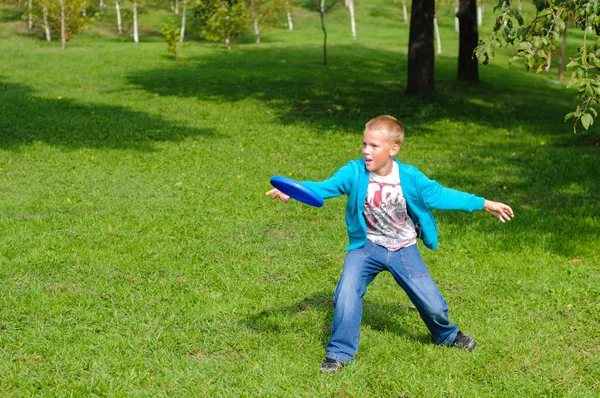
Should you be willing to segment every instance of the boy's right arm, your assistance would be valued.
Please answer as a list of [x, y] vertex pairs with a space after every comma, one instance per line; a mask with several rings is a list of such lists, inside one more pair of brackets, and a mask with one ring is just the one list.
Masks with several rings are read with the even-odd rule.
[[[308, 181], [302, 181], [301, 183], [314, 191], [324, 199], [328, 199], [333, 197], [340, 196], [345, 194], [348, 195], [350, 191], [352, 182], [352, 178], [355, 174], [352, 163], [348, 163], [348, 164], [339, 169], [331, 178], [320, 182]], [[265, 193], [266, 196], [269, 196], [273, 199], [280, 199], [282, 202], [287, 203], [290, 197], [275, 188]]]

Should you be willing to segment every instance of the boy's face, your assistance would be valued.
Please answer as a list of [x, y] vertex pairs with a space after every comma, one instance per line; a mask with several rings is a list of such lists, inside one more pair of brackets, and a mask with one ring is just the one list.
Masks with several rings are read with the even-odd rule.
[[362, 153], [367, 169], [368, 170], [378, 175], [384, 176], [388, 175], [392, 172], [393, 164], [393, 158], [399, 151], [399, 145], [395, 143], [390, 142], [387, 133], [374, 130], [366, 130], [364, 133], [363, 140]]

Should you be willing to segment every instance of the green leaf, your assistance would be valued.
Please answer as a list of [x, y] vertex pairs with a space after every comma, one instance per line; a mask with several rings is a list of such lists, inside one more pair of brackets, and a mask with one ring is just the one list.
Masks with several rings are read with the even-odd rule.
[[[552, 12], [550, 9], [545, 9], [539, 10], [539, 9], [537, 10], [541, 12], [538, 13], [538, 17], [540, 17], [540, 18], [553, 13]], [[536, 5], [537, 7], [537, 3], [536, 1]], [[542, 3], [544, 3], [543, 1]]]
[[588, 130], [590, 125], [594, 124], [593, 123], [593, 116], [588, 113], [584, 113], [581, 117], [580, 119], [583, 126], [586, 130]]
[[535, 4], [538, 12], [541, 12], [545, 7], [545, 0], [535, 0]]

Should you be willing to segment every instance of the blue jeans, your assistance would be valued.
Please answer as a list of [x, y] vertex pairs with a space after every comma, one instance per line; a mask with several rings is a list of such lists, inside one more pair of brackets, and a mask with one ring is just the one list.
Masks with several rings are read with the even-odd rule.
[[336, 287], [334, 299], [334, 312], [332, 337], [328, 343], [326, 357], [338, 360], [345, 363], [353, 359], [358, 348], [361, 318], [362, 318], [362, 298], [366, 292], [367, 285], [382, 271], [389, 271], [397, 282], [405, 291], [431, 333], [435, 342], [442, 345], [452, 344], [458, 331], [457, 325], [450, 323], [448, 315], [448, 305], [438, 290], [419, 252], [416, 244], [393, 252], [368, 240], [364, 247], [349, 252], [345, 261], [341, 277]]

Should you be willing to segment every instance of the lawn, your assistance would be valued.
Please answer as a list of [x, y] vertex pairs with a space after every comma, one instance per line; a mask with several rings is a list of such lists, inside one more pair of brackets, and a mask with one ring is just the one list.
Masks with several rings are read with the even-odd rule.
[[[393, 397], [599, 396], [600, 392], [600, 135], [597, 127], [574, 134], [563, 116], [574, 108], [574, 92], [556, 83], [556, 68], [541, 75], [526, 74], [519, 65], [507, 67], [508, 52], [481, 70], [479, 85], [459, 84], [456, 80], [457, 39], [451, 10], [439, 10], [444, 52], [436, 58], [436, 96], [418, 98], [405, 96], [408, 26], [402, 23], [400, 2], [369, 0], [356, 8], [358, 40], [352, 40], [347, 11], [339, 5], [327, 15], [329, 63], [323, 67], [319, 15], [297, 5], [292, 33], [282, 24], [263, 32], [261, 45], [254, 44], [250, 35], [234, 43], [232, 51], [219, 44], [201, 41], [190, 27], [190, 37], [196, 38], [178, 63], [169, 56], [157, 30], [167, 12], [150, 9], [141, 16], [142, 42], [135, 46], [128, 33], [120, 36], [111, 31], [111, 11], [60, 51], [60, 43], [43, 41], [43, 31], [29, 33], [19, 15], [2, 4], [0, 11], [0, 394], [7, 396], [318, 396]], [[408, 298], [388, 274], [381, 274], [370, 286], [365, 303], [359, 351], [355, 361], [334, 376], [317, 372], [330, 332], [333, 293], [345, 256], [344, 198], [331, 199], [319, 210], [293, 201], [286, 205], [265, 198], [271, 175], [283, 175], [302, 180], [324, 180], [350, 159], [359, 158], [363, 124], [378, 114], [393, 114], [402, 120], [407, 132], [399, 160], [416, 166], [444, 185], [510, 204], [516, 219], [505, 225], [485, 213], [436, 212], [440, 233], [439, 250], [420, 249], [450, 308], [450, 317], [479, 342], [473, 353], [436, 346]], [[494, 18], [489, 5], [481, 32], [490, 31]], [[573, 32], [573, 49], [581, 36]]]

